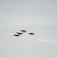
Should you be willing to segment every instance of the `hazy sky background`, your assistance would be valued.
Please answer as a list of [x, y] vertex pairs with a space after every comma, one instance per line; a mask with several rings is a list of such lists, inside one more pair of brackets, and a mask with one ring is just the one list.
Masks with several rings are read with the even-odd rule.
[[0, 18], [1, 22], [0, 20], [0, 26], [12, 26], [13, 24], [13, 26], [21, 24], [25, 25], [29, 25], [36, 24], [40, 26], [41, 25], [42, 26], [46, 26], [44, 25], [48, 26], [46, 25], [51, 26], [57, 26], [57, 0], [0, 0]]
[[[57, 0], [0, 0], [0, 57], [57, 57]], [[28, 32], [25, 34], [24, 34], [18, 38], [13, 36], [17, 31], [20, 31], [20, 29], [26, 29]], [[36, 34], [33, 36], [29, 36], [28, 33], [30, 32], [34, 32]], [[32, 41], [21, 41], [22, 39], [26, 40], [25, 39], [29, 40], [27, 39], [31, 40], [32, 38]]]
[[1, 30], [3, 28], [10, 28], [8, 29], [13, 28], [20, 25], [25, 26], [28, 28], [32, 28], [30, 29], [33, 30], [37, 32], [45, 35], [45, 37], [46, 35], [48, 39], [49, 37], [54, 39], [54, 36], [56, 40], [57, 38], [57, 0], [0, 0], [0, 26]]

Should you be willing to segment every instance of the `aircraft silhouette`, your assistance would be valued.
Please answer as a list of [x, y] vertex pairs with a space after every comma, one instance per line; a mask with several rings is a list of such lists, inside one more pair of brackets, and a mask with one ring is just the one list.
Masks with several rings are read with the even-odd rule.
[[15, 34], [14, 36], [20, 36], [16, 34]]
[[19, 32], [15, 32], [18, 33], [13, 35], [15, 36], [19, 36], [23, 34]]
[[25, 30], [21, 30], [19, 31], [26, 32], [26, 30]]
[[[16, 32], [17, 34], [14, 34], [14, 36], [19, 36], [22, 35], [23, 33], [28, 32], [26, 30], [20, 30], [21, 32]], [[30, 33], [28, 33], [29, 35], [34, 35], [34, 32], [33, 33], [30, 32]], [[22, 33], [21, 33], [22, 32]]]
[[29, 33], [27, 34], [34, 35], [34, 33], [33, 33]]
[[19, 32], [15, 32], [19, 35], [21, 35], [23, 34]]

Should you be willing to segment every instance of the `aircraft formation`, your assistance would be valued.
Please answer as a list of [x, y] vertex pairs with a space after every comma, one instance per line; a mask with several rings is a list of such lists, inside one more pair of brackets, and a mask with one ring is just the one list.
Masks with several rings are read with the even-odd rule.
[[[15, 32], [17, 33], [13, 35], [16, 36], [16, 37], [22, 35], [24, 35], [22, 34], [28, 32], [25, 30], [19, 30], [22, 32]], [[34, 35], [34, 32], [30, 33], [27, 34], [31, 35]]]

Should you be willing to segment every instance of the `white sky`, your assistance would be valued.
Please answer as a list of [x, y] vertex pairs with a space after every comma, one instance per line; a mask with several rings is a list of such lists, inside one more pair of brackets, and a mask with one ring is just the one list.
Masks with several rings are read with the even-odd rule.
[[[43, 32], [44, 36], [46, 36], [47, 37], [48, 35], [48, 39], [49, 37], [52, 38], [52, 36], [54, 40], [54, 36], [56, 40], [57, 38], [57, 0], [0, 0], [0, 28], [3, 28], [1, 29], [9, 27], [10, 30], [10, 26], [12, 28], [20, 25], [25, 26], [29, 27], [27, 28], [32, 28], [30, 29], [36, 31], [40, 33], [41, 31], [41, 35]], [[45, 35], [47, 34], [47, 36]], [[30, 27], [31, 26], [33, 27]]]
[[27, 25], [31, 24], [29, 25], [34, 24], [36, 24], [44, 26], [46, 25], [50, 25], [57, 26], [57, 0], [0, 0], [0, 18], [1, 22], [0, 20], [0, 26], [8, 26], [15, 25], [13, 26], [21, 24]]
[[[57, 40], [57, 35], [56, 37], [57, 33], [57, 0], [0, 0], [0, 28], [4, 28], [9, 27], [9, 30], [11, 26], [12, 28], [20, 25], [29, 27], [30, 28], [32, 28], [30, 29], [36, 31], [40, 33], [40, 32], [45, 34], [46, 32], [49, 36], [50, 33], [52, 35], [50, 36], [49, 37], [53, 36], [52, 37], [56, 36], [55, 37]], [[33, 27], [30, 27], [31, 25]]]
[[[57, 57], [57, 0], [0, 0], [0, 57]], [[13, 33], [14, 35], [16, 31], [19, 31], [19, 25], [21, 25], [20, 29], [22, 28], [23, 30], [23, 25], [25, 29], [29, 32], [34, 32], [36, 33], [34, 37], [33, 35], [30, 39], [39, 39], [36, 41], [37, 40], [33, 41], [20, 41], [19, 39], [22, 38], [20, 39], [26, 38], [26, 39], [28, 38], [29, 40], [29, 36], [27, 32], [27, 34], [25, 34], [19, 38], [17, 39], [14, 37], [13, 38]]]

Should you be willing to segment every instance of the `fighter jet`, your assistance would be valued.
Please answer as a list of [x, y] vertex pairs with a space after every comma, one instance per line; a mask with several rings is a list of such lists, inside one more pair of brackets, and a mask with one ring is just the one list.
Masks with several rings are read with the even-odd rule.
[[15, 32], [19, 35], [21, 35], [23, 34], [19, 32]]
[[19, 31], [26, 32], [26, 30], [25, 30], [21, 30]]
[[20, 36], [16, 34], [15, 34], [14, 36]]
[[29, 33], [27, 34], [34, 35], [34, 33], [33, 33]]

